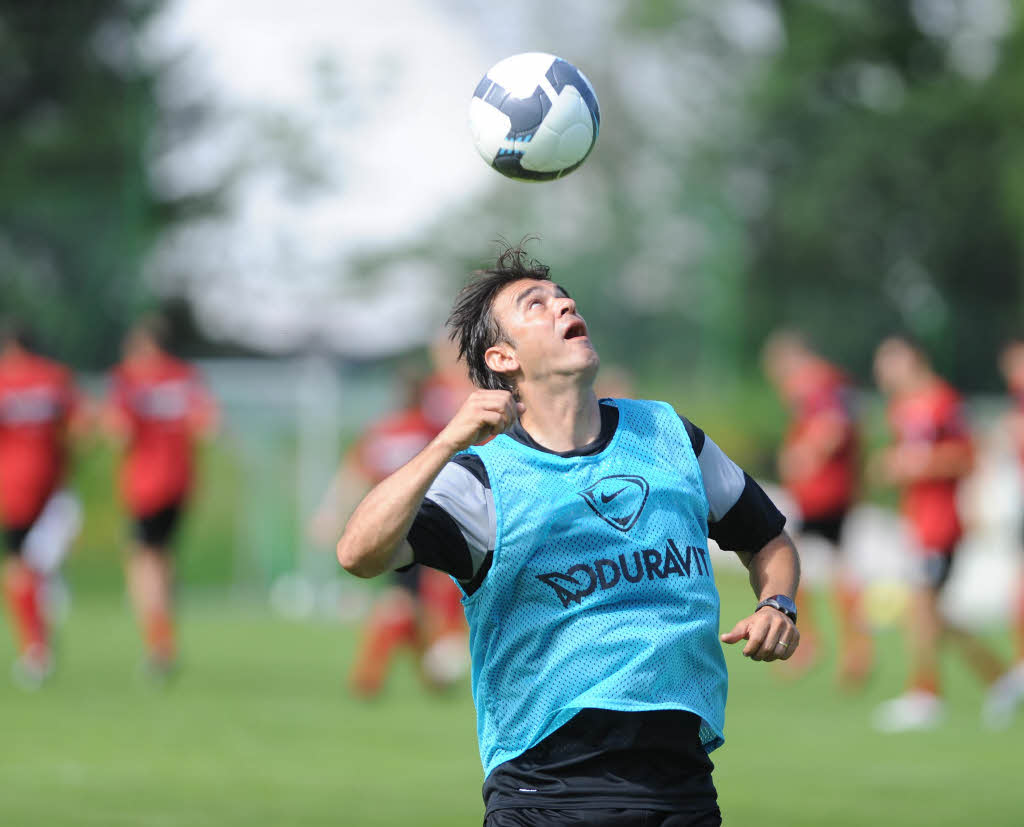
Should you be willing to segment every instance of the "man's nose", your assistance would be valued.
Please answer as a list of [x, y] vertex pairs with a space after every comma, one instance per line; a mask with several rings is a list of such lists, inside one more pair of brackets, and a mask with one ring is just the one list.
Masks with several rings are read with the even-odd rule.
[[564, 297], [560, 300], [561, 304], [559, 310], [559, 315], [574, 314], [576, 313], [576, 305], [574, 300], [569, 297]]

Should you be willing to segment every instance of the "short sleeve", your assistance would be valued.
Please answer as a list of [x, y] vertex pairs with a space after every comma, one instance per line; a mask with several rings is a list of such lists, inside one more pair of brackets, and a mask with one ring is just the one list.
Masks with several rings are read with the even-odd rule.
[[447, 464], [429, 488], [411, 526], [408, 537], [415, 562], [445, 571], [463, 583], [464, 588], [478, 585], [489, 564], [495, 543], [496, 523], [493, 497], [485, 468], [479, 458], [471, 454], [460, 454]]
[[709, 506], [709, 536], [725, 549], [743, 552], [755, 552], [781, 533], [786, 519], [758, 483], [745, 472], [730, 458], [699, 428], [683, 418], [701, 470]]

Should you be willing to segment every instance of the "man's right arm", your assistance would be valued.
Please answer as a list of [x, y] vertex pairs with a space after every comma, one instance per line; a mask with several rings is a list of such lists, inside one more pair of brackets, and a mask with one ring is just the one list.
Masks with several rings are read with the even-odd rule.
[[349, 572], [360, 577], [373, 577], [412, 561], [411, 551], [406, 538], [419, 506], [434, 480], [452, 457], [469, 446], [504, 432], [515, 422], [523, 408], [508, 391], [478, 390], [469, 397], [443, 431], [418, 455], [371, 490], [352, 514], [337, 545], [339, 563]]

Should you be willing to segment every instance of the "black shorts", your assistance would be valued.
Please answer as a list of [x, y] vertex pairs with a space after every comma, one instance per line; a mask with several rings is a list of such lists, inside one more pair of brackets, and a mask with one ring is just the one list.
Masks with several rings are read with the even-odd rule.
[[7, 555], [20, 557], [25, 540], [31, 529], [31, 524], [25, 527], [4, 527], [5, 550]]
[[953, 549], [940, 552], [931, 552], [923, 554], [919, 561], [919, 584], [937, 592], [941, 591], [948, 581], [952, 570], [954, 555]]
[[844, 522], [847, 516], [846, 510], [835, 514], [804, 520], [801, 529], [801, 534], [813, 534], [826, 540], [838, 549]]
[[177, 502], [147, 516], [136, 517], [134, 533], [136, 539], [141, 545], [160, 550], [166, 550], [174, 534], [179, 523], [183, 507], [183, 502]]
[[588, 708], [519, 756], [495, 767], [485, 779], [482, 791], [487, 815], [486, 825], [544, 824], [643, 825], [719, 825], [718, 793], [711, 778], [714, 767], [701, 741], [701, 718], [683, 710], [657, 710], [626, 712]]
[[673, 812], [643, 809], [565, 809], [523, 808], [494, 810], [487, 815], [483, 827], [559, 827], [573, 825], [584, 825], [588, 827], [718, 827], [723, 823], [719, 807], [715, 806], [702, 812]]

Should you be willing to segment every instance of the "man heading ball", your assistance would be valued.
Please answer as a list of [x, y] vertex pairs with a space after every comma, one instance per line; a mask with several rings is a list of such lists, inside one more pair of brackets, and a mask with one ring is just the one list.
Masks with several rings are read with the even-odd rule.
[[448, 322], [477, 389], [428, 447], [371, 491], [350, 518], [336, 549], [345, 569], [364, 578], [418, 563], [447, 571], [461, 585], [469, 628], [487, 825], [597, 824], [718, 825], [721, 821], [708, 753], [722, 744], [727, 678], [719, 637], [719, 601], [707, 550], [707, 537], [740, 554], [759, 604], [720, 639], [728, 644], [746, 639], [744, 654], [759, 662], [790, 658], [799, 643], [792, 600], [799, 577], [798, 559], [779, 512], [762, 490], [701, 431], [663, 402], [596, 398], [593, 388], [600, 361], [572, 297], [515, 246], [460, 293]]

